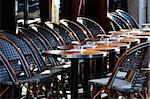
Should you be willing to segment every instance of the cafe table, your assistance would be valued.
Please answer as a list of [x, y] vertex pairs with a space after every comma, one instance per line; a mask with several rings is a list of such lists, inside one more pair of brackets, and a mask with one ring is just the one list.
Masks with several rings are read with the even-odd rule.
[[[139, 39], [140, 41], [140, 43], [145, 42], [148, 40], [149, 40], [150, 34], [150, 32], [139, 30], [132, 30], [128, 31], [124, 31], [126, 32], [120, 31], [110, 31], [109, 34], [111, 34], [112, 39], [114, 37], [125, 37], [130, 38], [128, 37], [132, 38], [131, 37], [135, 39]], [[132, 41], [132, 43], [133, 43], [133, 42]]]
[[113, 35], [121, 35], [129, 33], [129, 31], [109, 31], [108, 34]]
[[150, 31], [150, 23], [144, 23], [146, 24], [142, 24], [142, 30], [146, 31]]
[[113, 35], [121, 35], [125, 36], [138, 35], [150, 35], [150, 31], [146, 31], [142, 30], [138, 29], [140, 30], [136, 30], [122, 31], [109, 31], [108, 34]]
[[84, 61], [84, 68], [83, 72], [84, 76], [83, 91], [83, 98], [88, 98], [90, 97], [89, 94], [90, 89], [88, 87], [88, 81], [90, 78], [90, 67], [92, 67], [90, 63], [90, 59], [96, 59], [96, 72], [100, 74], [102, 77], [103, 75], [103, 71], [104, 73], [103, 68], [104, 68], [103, 59], [107, 54], [107, 52], [105, 51], [99, 51], [91, 50], [89, 51], [84, 49], [80, 50], [74, 49], [70, 49], [72, 50], [48, 50], [43, 52], [43, 55], [54, 55], [59, 56], [63, 58], [66, 58], [71, 60], [71, 98], [75, 99], [79, 98], [78, 93], [78, 63], [80, 59], [83, 59]]
[[142, 26], [149, 26], [150, 28], [150, 23], [146, 23], [142, 24]]
[[126, 43], [119, 43], [121, 42], [117, 43], [113, 42], [115, 43], [109, 43], [109, 46], [116, 47], [120, 48], [119, 49], [119, 53], [117, 53], [119, 57], [120, 56], [126, 51], [126, 50], [130, 48], [130, 45]]
[[57, 49], [62, 50], [69, 50], [74, 48], [74, 45], [70, 44], [69, 45], [65, 45], [57, 46]]
[[140, 43], [140, 39], [131, 37], [120, 37], [116, 38], [110, 38], [110, 41], [115, 42], [126, 43], [130, 45], [130, 47], [132, 47], [139, 43]]
[[101, 50], [110, 51], [114, 50], [117, 54], [121, 54], [125, 52], [129, 47], [130, 49], [130, 45], [126, 43], [118, 42], [113, 42], [109, 41], [108, 43], [102, 44], [97, 43], [98, 45], [96, 47], [97, 50]]
[[133, 37], [133, 38], [138, 39], [140, 39], [140, 43], [141, 43], [145, 42], [150, 41], [150, 36], [140, 35], [136, 35], [134, 36]]
[[[104, 60], [106, 61], [103, 63], [108, 64], [110, 64], [108, 66], [110, 67], [105, 67], [104, 70], [106, 75], [108, 73], [106, 72], [108, 69], [110, 73], [112, 71], [114, 66], [115, 66], [116, 60], [116, 55], [120, 50], [119, 51], [119, 47], [114, 46], [110, 46], [109, 44], [104, 44], [102, 45], [96, 45], [95, 48], [87, 48], [87, 50], [91, 51], [89, 50], [103, 51], [107, 51], [108, 53], [107, 58], [106, 56]], [[107, 60], [108, 58], [108, 62]]]
[[131, 35], [135, 36], [133, 35], [140, 36], [150, 36], [150, 32], [142, 31], [143, 32], [138, 32]]

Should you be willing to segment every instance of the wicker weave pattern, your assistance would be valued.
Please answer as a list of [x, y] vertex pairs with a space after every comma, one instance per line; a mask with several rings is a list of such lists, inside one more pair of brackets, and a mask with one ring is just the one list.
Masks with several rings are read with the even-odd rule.
[[1, 51], [5, 56], [9, 62], [17, 76], [20, 76], [21, 72], [22, 73], [26, 74], [25, 73], [23, 69], [22, 63], [21, 62], [21, 58], [19, 54], [16, 50], [11, 44], [4, 40], [0, 39], [0, 49]]
[[65, 30], [61, 27], [54, 25], [54, 30], [60, 34], [64, 40], [66, 44], [71, 44], [72, 41], [74, 41], [74, 38], [68, 33], [69, 32]]
[[11, 80], [10, 79], [10, 77], [5, 67], [4, 66], [3, 62], [0, 60], [0, 83], [3, 82]]
[[38, 31], [41, 33], [42, 33], [43, 36], [50, 42], [51, 46], [55, 49], [58, 47], [56, 46], [60, 46], [60, 45], [56, 37], [53, 36], [55, 35], [53, 35], [48, 31], [40, 27], [37, 27]]
[[142, 58], [143, 60], [143, 55], [145, 55], [144, 50], [145, 49], [141, 49], [136, 51], [135, 51], [127, 56], [123, 63], [122, 63], [121, 67], [130, 68], [138, 68], [136, 69], [140, 68], [141, 62]]
[[104, 34], [104, 33], [101, 28], [101, 26], [100, 28], [97, 24], [96, 25], [94, 21], [86, 18], [78, 17], [82, 19], [79, 19], [79, 22], [82, 21], [84, 22], [82, 24], [84, 25], [90, 30], [94, 37], [97, 37], [98, 34]]

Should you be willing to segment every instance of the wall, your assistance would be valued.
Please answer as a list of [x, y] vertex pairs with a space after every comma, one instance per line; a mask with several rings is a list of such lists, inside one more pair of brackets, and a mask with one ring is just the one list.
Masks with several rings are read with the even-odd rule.
[[[148, 22], [146, 23], [150, 23], [150, 5], [149, 7], [150, 3], [150, 0], [128, 0], [128, 13], [132, 15], [139, 24], [139, 25], [141, 28], [142, 24]], [[147, 8], [147, 12], [146, 10]]]
[[128, 13], [134, 17], [137, 22], [139, 21], [139, 11], [138, 10], [139, 6], [138, 3], [139, 5], [139, 0], [128, 0]]
[[149, 7], [150, 3], [150, 0], [148, 0], [148, 5], [147, 3], [148, 9], [148, 13], [147, 11], [148, 19], [148, 23], [150, 23], [150, 5]]

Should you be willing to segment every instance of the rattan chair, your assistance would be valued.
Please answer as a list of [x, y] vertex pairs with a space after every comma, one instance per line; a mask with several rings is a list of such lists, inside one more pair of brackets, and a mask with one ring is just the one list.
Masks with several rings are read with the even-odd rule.
[[111, 12], [109, 15], [113, 17], [114, 20], [118, 23], [119, 23], [120, 26], [124, 29], [132, 29], [132, 27], [130, 27], [130, 25], [125, 21], [127, 20], [125, 20], [116, 13], [115, 12]]
[[133, 17], [127, 13], [122, 10], [119, 9], [114, 12], [118, 13], [118, 15], [120, 15], [123, 19], [127, 20], [126, 21], [132, 28], [139, 29], [139, 27], [137, 23]]
[[[22, 85], [27, 87], [28, 90], [27, 89], [28, 94], [27, 95], [31, 94], [33, 92], [34, 96], [37, 97], [38, 88], [34, 85], [38, 85], [39, 87], [39, 83], [41, 85], [49, 86], [47, 85], [50, 84], [51, 79], [52, 80], [56, 73], [60, 72], [60, 71], [58, 68], [56, 71], [46, 72], [46, 74], [43, 70], [43, 72], [38, 68], [36, 68], [36, 66], [38, 67], [38, 64], [33, 63], [33, 61], [29, 55], [24, 57], [25, 53], [24, 51], [24, 55], [19, 48], [12, 42], [5, 37], [0, 37], [1, 38], [1, 42], [0, 45], [1, 45], [0, 49], [4, 54], [7, 59], [12, 67], [17, 77], [21, 86], [22, 86], [21, 83]], [[31, 92], [29, 91], [30, 89], [30, 85], [34, 86], [32, 90], [34, 90]], [[29, 49], [25, 52], [29, 54]], [[47, 97], [47, 93], [45, 93], [45, 97]], [[29, 87], [26, 86], [26, 83], [29, 85]], [[22, 94], [17, 93], [20, 95]], [[45, 90], [48, 91], [48, 90], [49, 89]], [[25, 60], [27, 59], [28, 61]], [[49, 87], [44, 87], [47, 88]]]
[[[35, 47], [36, 45], [37, 47], [40, 52], [38, 52], [42, 54], [43, 51], [48, 50], [52, 50], [52, 48], [50, 44], [48, 44], [50, 43], [44, 40], [46, 39], [42, 39], [38, 34], [35, 33], [37, 32], [32, 32], [32, 31], [23, 27], [20, 27], [19, 30], [19, 34], [23, 35], [23, 37], [30, 38], [32, 39], [30, 41], [35, 43]], [[53, 57], [49, 57], [51, 56], [47, 57], [43, 57], [43, 58], [47, 64], [48, 62], [51, 63], [53, 65], [60, 65], [58, 61], [58, 60]]]
[[97, 37], [98, 34], [107, 34], [105, 32], [100, 25], [93, 20], [85, 17], [77, 17], [77, 21], [82, 24], [90, 30], [93, 36], [93, 37]]
[[127, 22], [127, 20], [122, 17], [116, 12], [111, 12], [111, 14], [116, 16], [120, 18], [126, 23], [129, 28], [130, 29], [134, 28]]
[[120, 30], [123, 29], [130, 29], [130, 28], [126, 22], [121, 18], [111, 13], [109, 13], [107, 14], [107, 18], [109, 18], [114, 24], [118, 26]]
[[18, 80], [15, 74], [6, 58], [0, 50], [0, 98], [15, 98], [16, 96], [15, 97], [15, 92], [17, 92], [19, 84]]
[[63, 24], [60, 23], [59, 26], [60, 26], [69, 32], [73, 34], [72, 35], [75, 39], [75, 41], [80, 41], [80, 40], [77, 35], [72, 29], [67, 27]]
[[90, 28], [88, 28], [84, 25], [77, 21], [72, 21], [74, 22], [84, 29], [84, 30], [87, 34], [89, 38], [94, 38], [94, 37], [90, 30], [88, 29]]
[[[44, 35], [42, 35], [40, 32], [39, 33], [36, 27], [28, 26], [28, 27], [22, 27], [18, 29], [23, 31], [22, 32], [26, 33], [26, 32], [29, 32], [30, 33], [31, 32], [31, 34], [37, 35], [35, 37], [37, 37], [38, 36], [41, 40], [45, 41], [43, 43], [45, 43], [45, 44], [48, 47], [48, 49], [53, 49], [50, 43], [49, 43], [49, 41], [44, 37]], [[28, 33], [26, 35], [28, 35]], [[32, 38], [32, 36], [31, 37]], [[24, 29], [23, 28], [24, 28]], [[21, 31], [20, 31], [21, 32]], [[29, 37], [30, 37], [30, 36]]]
[[56, 24], [54, 23], [46, 22], [42, 25], [45, 27], [49, 29], [53, 29], [55, 31], [62, 37], [65, 42], [65, 44], [71, 44], [73, 40], [74, 41], [78, 41], [78, 38], [74, 32], [70, 32], [65, 26]]
[[84, 41], [85, 38], [89, 38], [89, 36], [87, 32], [87, 31], [84, 30], [81, 26], [74, 22], [66, 19], [62, 19], [61, 18], [60, 23], [66, 26], [66, 28], [68, 28], [74, 31], [74, 34], [75, 32], [78, 37], [80, 41]]
[[120, 30], [118, 26], [111, 20], [108, 18], [107, 17], [108, 24], [107, 22], [108, 27], [107, 28], [107, 32], [112, 31], [117, 31], [115, 30], [119, 31]]
[[[106, 78], [97, 79], [89, 80], [89, 84], [92, 85], [98, 86], [102, 89], [94, 96], [94, 98], [100, 94], [104, 87], [104, 89], [107, 93], [109, 89], [109, 92], [117, 92], [117, 96], [120, 95], [124, 97], [129, 98], [132, 92], [132, 95], [138, 93], [140, 94], [135, 97], [139, 97], [139, 96], [143, 97], [143, 95], [141, 95], [141, 91], [142, 93], [144, 88], [144, 83], [146, 79], [146, 73], [142, 71], [141, 72], [141, 68], [146, 67], [148, 67], [149, 61], [150, 60], [146, 58], [148, 57], [144, 57], [149, 53], [150, 45], [150, 43], [149, 42], [145, 42], [145, 43], [140, 44], [130, 49], [123, 54], [117, 62], [115, 66], [111, 76]], [[134, 70], [139, 72], [135, 74], [137, 75], [133, 77], [130, 78], [134, 79], [130, 82], [126, 80], [126, 77], [131, 76], [130, 74], [129, 76], [127, 72], [131, 70]], [[118, 76], [120, 75], [121, 72], [122, 77]], [[123, 75], [127, 75], [128, 76], [123, 76]], [[143, 65], [144, 64], [146, 65]]]
[[[14, 35], [7, 32], [3, 32], [6, 36], [7, 34], [7, 37], [15, 43], [22, 51], [28, 63], [34, 66], [38, 66], [36, 67], [30, 67], [34, 69], [34, 68], [39, 72], [41, 72], [48, 68], [52, 70], [55, 68], [51, 69], [53, 67], [55, 67], [61, 64], [58, 63], [57, 65], [54, 60], [50, 59], [52, 60], [49, 60], [49, 62], [45, 62], [42, 57], [42, 55], [38, 49], [36, 45], [32, 40], [33, 39], [31, 39], [25, 35], [19, 32], [18, 34]], [[58, 67], [57, 69], [59, 70], [59, 69]], [[60, 68], [60, 70], [61, 69], [63, 68]], [[48, 66], [50, 67], [47, 67]]]
[[[37, 67], [36, 69], [36, 73], [37, 72], [42, 72], [46, 70], [47, 72], [48, 68], [53, 74], [54, 75], [56, 75], [56, 76], [52, 76], [56, 79], [53, 80], [57, 79], [57, 78], [57, 74], [58, 75], [62, 75], [63, 73], [64, 70], [65, 72], [66, 73], [70, 71], [69, 70], [70, 69], [67, 69], [69, 68], [64, 68], [64, 65], [56, 64], [54, 60], [53, 61], [51, 56], [50, 60], [51, 59], [52, 60], [47, 61], [47, 62], [44, 61], [42, 57], [42, 53], [41, 55], [35, 43], [33, 42], [32, 41], [30, 38], [23, 34], [19, 32], [17, 35], [13, 35], [9, 33], [4, 32], [6, 33], [3, 33], [9, 37], [9, 39], [10, 39], [21, 49], [28, 63], [29, 64], [33, 66], [38, 66], [39, 69], [40, 67], [40, 71], [38, 71]], [[59, 82], [56, 82], [52, 81], [54, 82], [50, 81], [53, 83], [57, 83]], [[68, 71], [66, 72], [66, 69], [68, 70]], [[60, 84], [61, 82], [59, 81]], [[54, 85], [57, 86], [59, 85]], [[57, 90], [58, 92], [58, 87]], [[59, 80], [55, 80], [57, 81]]]
[[[4, 31], [3, 34], [7, 36], [7, 38], [13, 42], [17, 47], [19, 47], [23, 54], [25, 58], [29, 65], [29, 68], [33, 68], [31, 70], [31, 72], [35, 72], [33, 71], [37, 70], [37, 72], [40, 72], [44, 70], [44, 66], [39, 66], [44, 64], [45, 63], [41, 63], [44, 61], [38, 59], [37, 56], [34, 55], [38, 55], [37, 51], [28, 44], [23, 40], [18, 37], [17, 35], [9, 33], [9, 32]], [[34, 61], [37, 60], [41, 61], [41, 62], [40, 64], [38, 61]]]
[[51, 45], [53, 49], [57, 49], [57, 46], [65, 45], [65, 43], [61, 36], [57, 33], [53, 33], [56, 31], [52, 31], [40, 25], [34, 24], [30, 25], [31, 28], [36, 28], [38, 32], [39, 32], [48, 40]]
[[[50, 30], [44, 27], [42, 27], [43, 26], [37, 25], [35, 24], [35, 26], [31, 26], [33, 28], [34, 27], [37, 28], [40, 32], [47, 39], [47, 41], [49, 41], [50, 46], [52, 46], [52, 49], [57, 49], [58, 46], [62, 46], [62, 45], [65, 45], [65, 43], [63, 39], [59, 39], [59, 38], [63, 38], [57, 33], [59, 35], [55, 35], [55, 33], [52, 32], [50, 32]], [[61, 62], [61, 66], [62, 64], [65, 64], [64, 62]], [[60, 64], [57, 62], [58, 63], [57, 65], [60, 65]], [[58, 61], [55, 59], [55, 61]], [[67, 65], [64, 65], [64, 66], [67, 66]], [[43, 51], [45, 51], [44, 49]], [[35, 26], [36, 26], [36, 27]], [[54, 30], [53, 31], [54, 31]], [[51, 50], [51, 49], [50, 49]]]
[[37, 32], [27, 28], [23, 27], [19, 27], [18, 30], [19, 32], [24, 33], [24, 34], [32, 39], [35, 44], [36, 42], [36, 44], [40, 51], [42, 51], [48, 49], [52, 49], [52, 48], [48, 41], [44, 40], [47, 38], [41, 37], [41, 34], [40, 36], [38, 32], [37, 34]]

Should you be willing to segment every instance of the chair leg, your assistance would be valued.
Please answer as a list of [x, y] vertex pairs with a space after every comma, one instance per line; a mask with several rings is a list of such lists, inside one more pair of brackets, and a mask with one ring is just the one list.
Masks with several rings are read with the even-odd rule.
[[32, 90], [30, 89], [34, 86], [31, 84], [27, 84], [29, 85], [24, 85], [27, 89], [26, 98], [28, 99], [33, 98], [34, 95], [33, 94]]
[[45, 84], [41, 83], [43, 84], [34, 85], [33, 88], [33, 92], [34, 96], [40, 98], [44, 97], [45, 99], [46, 95], [45, 92], [46, 94], [45, 90], [46, 91], [45, 87], [46, 89]]
[[17, 99], [21, 98], [21, 90], [20, 86], [14, 86], [14, 90], [11, 91], [14, 91], [13, 98]]
[[58, 89], [59, 85], [58, 87], [57, 77], [55, 77], [53, 82], [52, 95], [54, 98], [58, 98], [59, 96], [59, 87]]
[[150, 72], [147, 77], [148, 78], [149, 78], [147, 81], [147, 96], [150, 97]]
[[27, 85], [23, 85], [27, 88], [26, 97], [26, 98], [30, 98], [29, 95], [30, 97], [30, 92], [29, 88], [30, 90], [30, 85], [29, 84]]
[[5, 87], [7, 88], [2, 88], [1, 86], [0, 91], [0, 98], [4, 95], [2, 94], [6, 94], [4, 93], [11, 87], [9, 86]]
[[5, 87], [1, 89], [0, 92], [0, 99], [6, 99], [7, 98], [14, 99], [12, 98], [19, 99], [18, 94], [19, 93], [15, 94], [17, 90], [15, 89], [18, 87], [14, 86], [5, 86], [7, 87], [3, 86]]
[[68, 73], [62, 72], [61, 77], [61, 79], [59, 83], [60, 84], [60, 88], [62, 97], [65, 97], [65, 99], [67, 98], [67, 92], [66, 94], [67, 89], [67, 85], [66, 80], [67, 76], [66, 78], [67, 74]]
[[16, 92], [15, 88], [16, 90], [15, 86], [11, 86], [11, 89], [9, 89], [8, 97], [10, 98], [14, 98], [13, 97], [17, 99], [17, 96], [13, 96], [15, 95], [15, 90]]
[[47, 82], [45, 86], [46, 90], [45, 93], [46, 99], [51, 99], [52, 97], [52, 82], [48, 82], [48, 84]]
[[134, 99], [134, 93], [130, 93], [129, 95], [129, 99]]
[[137, 93], [140, 95], [141, 99], [145, 99], [143, 95], [139, 92]]
[[121, 96], [122, 96], [123, 99], [127, 99], [118, 91], [117, 90], [117, 94]]
[[92, 98], [93, 99], [94, 99], [98, 96], [100, 95], [101, 98], [101, 93], [103, 89], [102, 87]]
[[37, 95], [38, 91], [37, 93], [38, 90], [36, 89], [38, 89], [36, 85], [37, 84], [33, 84], [32, 93], [33, 91], [34, 98], [37, 98], [38, 93]]

